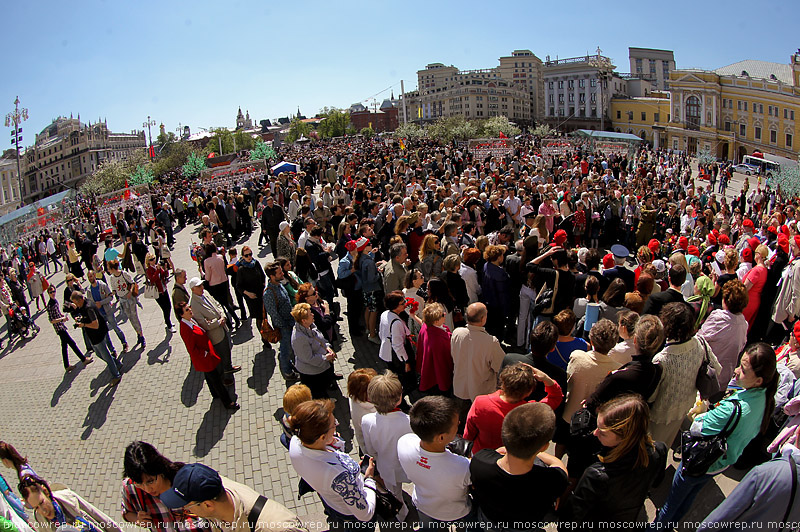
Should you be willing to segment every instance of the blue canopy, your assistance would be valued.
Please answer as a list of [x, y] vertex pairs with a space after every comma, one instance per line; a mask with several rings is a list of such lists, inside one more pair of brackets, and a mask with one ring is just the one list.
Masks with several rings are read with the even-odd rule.
[[272, 175], [277, 175], [282, 172], [290, 172], [299, 173], [300, 169], [298, 164], [282, 161], [270, 168]]

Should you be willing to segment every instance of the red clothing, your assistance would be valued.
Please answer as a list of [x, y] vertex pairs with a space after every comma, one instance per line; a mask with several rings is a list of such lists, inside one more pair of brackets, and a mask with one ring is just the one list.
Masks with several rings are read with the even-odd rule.
[[451, 354], [450, 329], [424, 324], [421, 329], [417, 342], [416, 369], [421, 376], [419, 388], [422, 392], [430, 389], [434, 386], [438, 386], [439, 390], [444, 392], [452, 388], [454, 369], [454, 364]]
[[[473, 441], [473, 454], [484, 448], [495, 449], [502, 446], [501, 431], [502, 423], [506, 415], [516, 407], [526, 402], [508, 403], [500, 398], [501, 389], [491, 394], [477, 396], [467, 416], [465, 429], [463, 437], [467, 440]], [[552, 386], [544, 387], [547, 395], [541, 402], [555, 410], [561, 403], [563, 399], [563, 393], [559, 385], [554, 382]]]
[[200, 372], [207, 372], [212, 371], [217, 367], [220, 362], [220, 358], [215, 352], [212, 344], [205, 331], [198, 325], [189, 326], [185, 321], [181, 320], [180, 325], [180, 335], [184, 342], [193, 365], [196, 370]]
[[159, 294], [163, 293], [167, 290], [168, 271], [160, 266], [152, 266], [152, 265], [146, 269], [146, 276], [149, 282], [157, 287]]
[[745, 275], [743, 282], [749, 281], [753, 284], [748, 291], [748, 304], [742, 312], [748, 324], [748, 333], [754, 321], [759, 309], [761, 300], [761, 293], [766, 282], [768, 272], [767, 268], [761, 265], [757, 265]]

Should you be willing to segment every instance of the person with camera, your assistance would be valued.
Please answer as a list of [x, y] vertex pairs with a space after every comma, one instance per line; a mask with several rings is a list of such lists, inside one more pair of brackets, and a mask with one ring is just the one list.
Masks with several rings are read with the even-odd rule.
[[122, 363], [111, 354], [108, 345], [110, 341], [108, 334], [108, 326], [105, 319], [98, 311], [87, 304], [85, 295], [79, 290], [74, 290], [71, 295], [71, 301], [75, 307], [74, 317], [76, 322], [73, 326], [84, 330], [93, 349], [101, 359], [105, 361], [112, 376], [112, 385], [117, 385], [121, 380]]

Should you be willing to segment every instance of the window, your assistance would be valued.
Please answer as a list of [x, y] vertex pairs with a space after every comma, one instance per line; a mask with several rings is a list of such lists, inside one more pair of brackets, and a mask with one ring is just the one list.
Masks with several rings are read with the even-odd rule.
[[742, 137], [746, 137], [746, 124], [740, 124], [740, 128], [739, 135]]
[[650, 60], [650, 73], [654, 76], [656, 72], [656, 68], [655, 61]]
[[654, 122], [660, 122], [660, 113], [654, 113]]
[[731, 123], [730, 121], [726, 121], [724, 124], [724, 131], [729, 132], [731, 131]]
[[597, 86], [597, 80], [593, 78], [590, 81], [590, 87], [594, 88], [595, 87]]
[[580, 79], [578, 83], [579, 88], [584, 88], [585, 86], [585, 79]]
[[550, 81], [548, 84], [548, 87], [551, 91], [554, 87], [554, 82]]
[[569, 89], [573, 89], [574, 87], [574, 80], [568, 80], [568, 87]]
[[590, 100], [592, 104], [596, 103], [596, 96], [598, 96], [594, 93], [593, 92], [590, 96]]
[[770, 143], [774, 143], [773, 144], [777, 142], [777, 131], [775, 130], [771, 130], [770, 133]]
[[640, 58], [635, 60], [636, 66], [636, 72], [638, 73], [642, 73], [643, 71], [643, 60]]
[[679, 140], [675, 139], [673, 141], [673, 148], [674, 150], [678, 150], [678, 141]]
[[785, 137], [785, 143], [787, 148], [791, 148], [792, 147], [793, 135], [788, 133], [787, 133]]
[[579, 102], [581, 103], [585, 103], [585, 93], [580, 93], [579, 96]]
[[756, 126], [754, 129], [755, 139], [757, 140], [761, 140], [761, 127]]
[[563, 94], [559, 94], [558, 96], [558, 100], [559, 104], [563, 104], [564, 102], [564, 96]]
[[794, 118], [794, 110], [791, 110], [790, 113], [790, 120], [794, 120], [795, 116]]
[[746, 111], [748, 110], [748, 102], [744, 101], [743, 104], [743, 110]]
[[641, 112], [641, 119], [642, 121], [646, 121], [647, 120], [646, 116], [646, 112]]
[[737, 110], [742, 110], [742, 101], [738, 101], [737, 99]]
[[687, 128], [698, 130], [700, 125], [701, 111], [700, 100], [695, 96], [690, 96], [686, 101], [686, 122]]
[[551, 107], [550, 106], [548, 115], [551, 116], [555, 116], [555, 111], [554, 107]]
[[569, 93], [568, 98], [569, 102], [574, 102], [574, 93]]
[[554, 103], [554, 96], [555, 95], [551, 94], [549, 96], [549, 103]]
[[619, 110], [618, 109], [616, 113], [616, 117], [619, 121], [621, 118], [621, 111]]
[[563, 81], [559, 81], [558, 83], [558, 87], [559, 89], [563, 89]]

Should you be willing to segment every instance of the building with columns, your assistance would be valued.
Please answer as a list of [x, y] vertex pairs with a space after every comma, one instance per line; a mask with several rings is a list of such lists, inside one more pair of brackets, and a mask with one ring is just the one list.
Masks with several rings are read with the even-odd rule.
[[756, 151], [791, 158], [797, 161], [799, 144], [797, 139], [800, 132], [800, 50], [790, 57], [789, 64], [750, 60], [741, 61], [715, 70], [681, 69], [670, 74], [671, 108], [670, 118], [666, 128], [670, 148], [694, 154], [703, 149], [709, 150], [714, 156], [738, 162], [745, 155]]
[[599, 48], [597, 54], [563, 59], [551, 60], [548, 55], [543, 65], [545, 108], [544, 121], [560, 130], [569, 131], [577, 129], [606, 129], [612, 125], [608, 115], [608, 109], [611, 98], [617, 95], [627, 96], [628, 91], [627, 80], [614, 71], [615, 67], [609, 58], [601, 55]]
[[20, 203], [19, 184], [17, 169], [16, 157], [13, 148], [5, 152], [0, 159], [0, 216], [4, 215], [18, 208]]
[[635, 134], [652, 145], [655, 150], [668, 145], [668, 140], [665, 127], [670, 123], [670, 93], [654, 91], [647, 96], [631, 97], [615, 97], [611, 99], [609, 108], [613, 130], [617, 132]]

